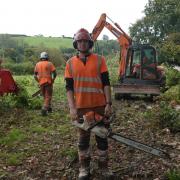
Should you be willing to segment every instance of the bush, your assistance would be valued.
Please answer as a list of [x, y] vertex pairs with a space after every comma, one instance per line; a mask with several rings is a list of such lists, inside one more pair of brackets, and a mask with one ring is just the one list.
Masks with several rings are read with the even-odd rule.
[[180, 84], [180, 72], [177, 70], [172, 68], [168, 68], [166, 72], [166, 84], [168, 88], [169, 88], [175, 85]]
[[178, 105], [180, 102], [180, 85], [175, 85], [177, 86], [173, 86], [169, 89], [163, 94], [161, 96], [162, 99], [166, 101], [175, 101]]
[[27, 78], [23, 79], [18, 81], [17, 82], [19, 89], [19, 91], [17, 95], [12, 95], [4, 96], [1, 98], [0, 105], [0, 107], [2, 103], [2, 111], [3, 111], [8, 108], [23, 108], [36, 109], [40, 109], [41, 107], [41, 99], [33, 98], [29, 95], [27, 89], [30, 82]]
[[180, 131], [180, 120], [179, 122], [180, 116], [180, 112], [177, 111], [170, 106], [167, 102], [163, 101], [161, 101], [160, 104], [160, 106], [157, 106], [150, 110], [146, 112], [145, 117], [146, 118], [150, 120], [151, 123], [154, 127], [158, 127], [157, 126], [163, 129], [165, 128], [169, 128], [171, 132], [175, 132], [175, 133]]
[[14, 73], [12, 74], [18, 75], [33, 74], [34, 69], [34, 65], [33, 64], [29, 62], [24, 62], [26, 63], [7, 63], [2, 66], [7, 69], [8, 69], [12, 72]]

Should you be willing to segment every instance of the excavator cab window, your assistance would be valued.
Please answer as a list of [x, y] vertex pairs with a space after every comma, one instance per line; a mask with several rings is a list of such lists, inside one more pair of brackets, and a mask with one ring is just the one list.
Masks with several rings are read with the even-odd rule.
[[126, 67], [126, 77], [134, 78], [139, 79], [149, 80], [153, 80], [157, 78], [157, 74], [156, 65], [157, 67], [156, 60], [156, 52], [154, 48], [149, 46], [145, 47], [141, 46], [143, 47], [135, 48], [131, 48], [128, 50], [126, 62], [127, 62]]
[[126, 72], [126, 77], [135, 78], [141, 77], [140, 76], [140, 72], [141, 56], [141, 50], [139, 49], [129, 49], [127, 55], [127, 60], [126, 58], [127, 63]]
[[147, 80], [153, 80], [157, 78], [157, 72], [156, 65], [157, 67], [156, 60], [156, 54], [154, 48], [144, 48], [146, 49], [142, 49], [142, 53], [141, 66], [142, 79]]

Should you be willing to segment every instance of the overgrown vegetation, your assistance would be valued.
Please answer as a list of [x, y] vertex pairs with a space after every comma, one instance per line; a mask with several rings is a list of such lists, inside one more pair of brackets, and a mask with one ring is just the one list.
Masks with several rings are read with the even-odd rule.
[[172, 170], [168, 171], [166, 177], [167, 175], [168, 180], [179, 180], [180, 178], [180, 170]]

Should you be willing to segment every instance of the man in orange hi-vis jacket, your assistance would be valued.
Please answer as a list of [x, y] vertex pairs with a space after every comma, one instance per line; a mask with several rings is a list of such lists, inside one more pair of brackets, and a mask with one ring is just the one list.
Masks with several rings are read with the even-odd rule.
[[[78, 50], [78, 54], [67, 61], [65, 72], [65, 77], [67, 94], [68, 104], [69, 102], [70, 113], [72, 120], [77, 120], [88, 112], [92, 111], [104, 116], [109, 116], [112, 112], [112, 108], [110, 84], [108, 72], [105, 60], [105, 58], [96, 54], [92, 53], [93, 41], [89, 33], [86, 29], [82, 28], [74, 35], [74, 39], [73, 44], [74, 48]], [[90, 151], [89, 147], [90, 137], [90, 132], [85, 131], [81, 129], [78, 129], [79, 137], [78, 144], [79, 164], [80, 162], [79, 175], [78, 180], [89, 179], [90, 175]], [[98, 152], [98, 163], [100, 170], [104, 169], [104, 175], [109, 176], [113, 176], [108, 169], [108, 143], [107, 138], [102, 138], [95, 136], [97, 144]]]
[[42, 52], [40, 55], [40, 60], [36, 65], [34, 69], [34, 76], [35, 80], [39, 83], [44, 100], [43, 106], [41, 112], [42, 115], [45, 116], [46, 116], [48, 112], [52, 112], [51, 103], [52, 96], [53, 90], [53, 84], [56, 77], [56, 69], [52, 62], [49, 61], [49, 57], [47, 52]]

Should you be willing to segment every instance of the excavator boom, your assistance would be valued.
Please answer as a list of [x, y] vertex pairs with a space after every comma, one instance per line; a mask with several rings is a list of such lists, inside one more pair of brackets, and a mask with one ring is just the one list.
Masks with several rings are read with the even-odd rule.
[[[120, 51], [119, 70], [119, 80], [118, 84], [114, 85], [113, 87], [115, 94], [115, 98], [117, 94], [140, 94], [159, 95], [160, 91], [161, 79], [163, 78], [162, 73], [159, 73], [156, 58], [156, 52], [155, 48], [149, 45], [145, 44], [132, 44], [132, 40], [130, 36], [123, 31], [119, 24], [113, 22], [104, 12], [93, 29], [91, 34], [93, 41], [96, 41], [98, 37], [104, 28], [107, 28], [117, 39], [120, 46]], [[108, 17], [109, 22], [106, 21]]]
[[[96, 41], [98, 37], [104, 28], [105, 27], [116, 37], [121, 47], [120, 61], [119, 72], [119, 76], [123, 76], [123, 75], [125, 72], [125, 64], [126, 56], [128, 48], [132, 43], [132, 39], [126, 34], [118, 24], [113, 22], [104, 12], [100, 17], [100, 18], [97, 23], [93, 29], [91, 34], [93, 41]], [[106, 16], [113, 24], [113, 25], [106, 21]]]

